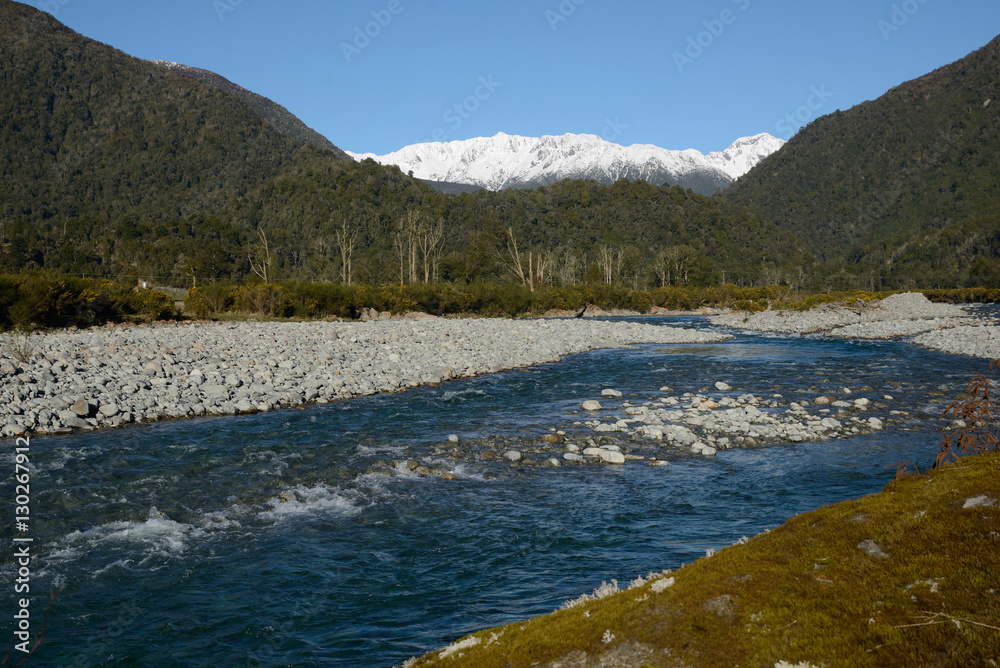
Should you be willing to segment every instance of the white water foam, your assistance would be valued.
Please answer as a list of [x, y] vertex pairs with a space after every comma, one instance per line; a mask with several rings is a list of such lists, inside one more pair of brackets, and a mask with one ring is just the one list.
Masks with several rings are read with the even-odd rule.
[[129, 564], [145, 565], [152, 557], [172, 558], [183, 554], [188, 548], [191, 540], [201, 538], [205, 533], [199, 528], [172, 520], [152, 507], [149, 512], [148, 518], [143, 522], [118, 521], [98, 526], [82, 531], [75, 531], [64, 537], [56, 549], [46, 557], [46, 568], [78, 560], [91, 553], [127, 550], [133, 556], [114, 559], [93, 573], [91, 577], [97, 577], [114, 567], [127, 568]]
[[480, 389], [467, 389], [463, 390], [455, 391], [450, 390], [446, 391], [440, 396], [440, 400], [448, 402], [457, 399], [468, 396], [487, 396], [486, 392]]
[[358, 502], [363, 501], [361, 492], [331, 487], [323, 482], [315, 486], [309, 487], [302, 485], [284, 490], [276, 497], [267, 502], [272, 509], [261, 513], [261, 517], [277, 521], [299, 516], [318, 514], [330, 514], [347, 516], [359, 514], [364, 506]]

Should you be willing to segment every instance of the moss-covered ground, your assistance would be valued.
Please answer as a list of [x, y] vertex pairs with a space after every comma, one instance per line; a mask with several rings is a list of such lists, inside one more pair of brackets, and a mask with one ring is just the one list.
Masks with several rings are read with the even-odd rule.
[[882, 492], [798, 515], [778, 528], [625, 591], [530, 620], [480, 632], [408, 663], [417, 666], [473, 666], [477, 668], [531, 666], [774, 666], [782, 662], [819, 666], [1000, 666], [1000, 451], [963, 459], [927, 474], [908, 476], [888, 484]]

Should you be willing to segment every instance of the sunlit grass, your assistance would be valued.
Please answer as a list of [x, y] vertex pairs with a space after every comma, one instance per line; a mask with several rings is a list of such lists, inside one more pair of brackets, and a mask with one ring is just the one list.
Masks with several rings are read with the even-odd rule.
[[964, 459], [925, 475], [915, 475], [890, 483], [881, 493], [832, 505], [795, 517], [778, 528], [676, 570], [672, 587], [661, 586], [666, 576], [655, 577], [638, 586], [541, 617], [474, 634], [479, 640], [440, 658], [440, 650], [417, 660], [412, 665], [489, 666], [574, 665], [671, 666], [773, 666], [780, 661], [830, 666], [991, 666], [1000, 663], [1000, 453]]

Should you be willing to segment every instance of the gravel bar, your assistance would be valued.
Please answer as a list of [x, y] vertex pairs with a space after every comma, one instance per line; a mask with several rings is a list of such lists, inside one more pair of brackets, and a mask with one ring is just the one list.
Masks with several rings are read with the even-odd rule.
[[807, 311], [767, 311], [756, 313], [732, 313], [710, 317], [710, 321], [716, 325], [742, 330], [797, 334], [819, 334], [832, 337], [864, 339], [883, 339], [907, 337], [917, 345], [951, 354], [959, 354], [992, 359], [1000, 358], [1000, 325], [995, 319], [978, 317], [961, 306], [932, 303], [921, 293], [900, 293], [867, 305], [826, 305]]
[[162, 323], [150, 326], [122, 325], [75, 331], [65, 330], [34, 334], [24, 341], [7, 334], [0, 357], [0, 422], [4, 436], [56, 434], [170, 418], [180, 418], [210, 414], [231, 415], [403, 390], [420, 385], [557, 361], [564, 355], [640, 343], [681, 344], [718, 342], [732, 337], [712, 332], [635, 323], [582, 320], [425, 319], [350, 323], [330, 322], [287, 323], [255, 322], [225, 323]]

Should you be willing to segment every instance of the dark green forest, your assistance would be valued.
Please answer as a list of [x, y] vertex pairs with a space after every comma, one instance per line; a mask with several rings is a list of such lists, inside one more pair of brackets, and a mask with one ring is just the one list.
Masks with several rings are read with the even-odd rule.
[[[947, 127], [950, 134], [928, 155], [906, 158], [933, 135], [911, 133], [914, 122], [935, 126], [921, 107], [904, 116], [912, 95], [898, 105], [896, 116], [851, 110], [815, 122], [723, 196], [706, 197], [675, 187], [623, 181], [607, 186], [585, 181], [566, 181], [533, 190], [446, 194], [393, 168], [345, 159], [337, 147], [326, 148], [280, 107], [207, 72], [183, 74], [127, 55], [81, 36], [28, 5], [0, 0], [0, 219], [0, 271], [44, 270], [56, 275], [152, 280], [162, 285], [199, 286], [216, 281], [335, 281], [347, 284], [517, 283], [531, 291], [549, 286], [616, 285], [631, 288], [780, 285], [804, 291], [899, 288], [997, 287], [1000, 222], [994, 206], [996, 153], [985, 150], [994, 140], [996, 105], [980, 105]], [[900, 172], [908, 179], [899, 198], [917, 211], [930, 212], [924, 200], [937, 202], [935, 216], [904, 215], [898, 206], [872, 210], [856, 184], [899, 185]], [[852, 119], [859, 156], [836, 136], [842, 118]], [[965, 67], [982, 94], [989, 66]], [[951, 72], [942, 91], [969, 87]], [[870, 148], [879, 159], [855, 174], [850, 166], [865, 163]], [[906, 160], [945, 165], [917, 172]], [[889, 133], [876, 150], [870, 147], [872, 134]], [[950, 191], [951, 215], [940, 200]], [[859, 222], [856, 209], [863, 206], [868, 218]]]
[[739, 203], [797, 237], [816, 258], [870, 278], [869, 288], [985, 284], [996, 286], [1000, 238], [1000, 44], [1000, 37], [969, 56], [910, 82], [903, 83], [877, 99], [817, 119], [725, 192], [726, 199]]

